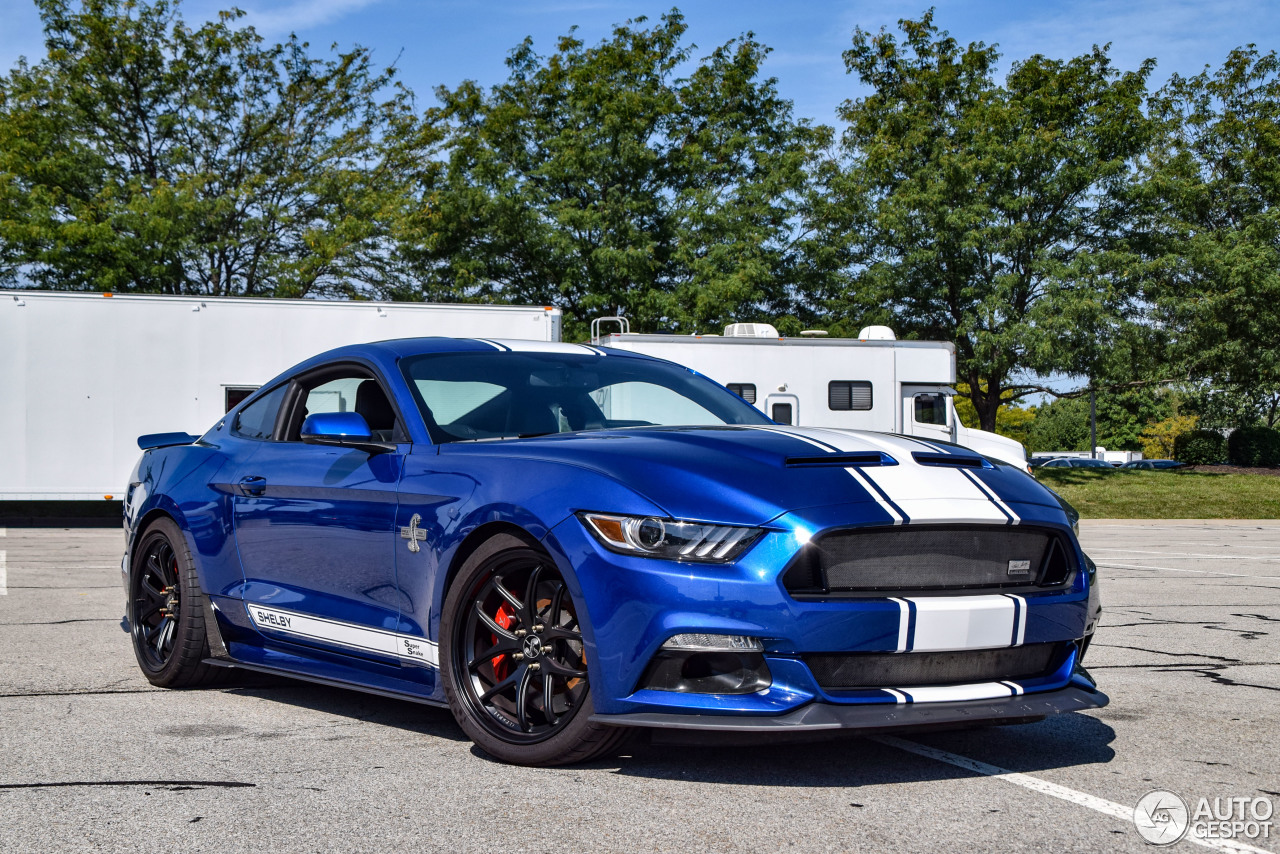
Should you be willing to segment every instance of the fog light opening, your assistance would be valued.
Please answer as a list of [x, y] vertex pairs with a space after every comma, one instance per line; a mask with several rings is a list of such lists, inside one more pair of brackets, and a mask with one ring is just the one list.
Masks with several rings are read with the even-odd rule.
[[[757, 638], [733, 638], [753, 642], [754, 648], [718, 649], [679, 647], [671, 647], [669, 640], [650, 663], [641, 680], [640, 688], [652, 690], [707, 694], [749, 694], [763, 690], [772, 684], [771, 674], [761, 651], [762, 646]], [[722, 641], [732, 636], [676, 636], [680, 638], [694, 637], [715, 638]]]

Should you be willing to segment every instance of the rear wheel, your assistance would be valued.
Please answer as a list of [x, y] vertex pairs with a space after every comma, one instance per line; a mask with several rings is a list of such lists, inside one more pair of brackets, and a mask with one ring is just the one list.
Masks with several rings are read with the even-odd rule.
[[545, 555], [512, 535], [501, 535], [487, 542], [469, 558], [447, 594], [441, 627], [441, 657], [445, 691], [455, 718], [477, 745], [502, 761], [526, 765], [556, 765], [584, 761], [617, 748], [629, 733], [625, 730], [592, 723], [589, 679], [578, 609], [561, 574]]
[[149, 526], [134, 549], [129, 581], [128, 619], [136, 658], [143, 673], [151, 683], [161, 687], [178, 688], [208, 684], [220, 678], [220, 669], [204, 663], [209, 654], [195, 564], [180, 529], [172, 520], [162, 519]]

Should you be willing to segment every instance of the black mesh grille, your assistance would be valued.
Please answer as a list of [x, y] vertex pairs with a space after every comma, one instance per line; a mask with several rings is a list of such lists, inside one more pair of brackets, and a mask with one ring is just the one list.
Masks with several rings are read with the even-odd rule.
[[814, 654], [803, 657], [823, 690], [962, 684], [1033, 678], [1049, 674], [1062, 664], [1064, 645], [1060, 643], [1042, 643], [1002, 649], [939, 652]]
[[815, 537], [802, 551], [784, 577], [786, 588], [796, 594], [848, 593], [888, 595], [901, 592], [1063, 585], [1071, 575], [1070, 551], [1056, 532], [1021, 526], [911, 526], [835, 531]]

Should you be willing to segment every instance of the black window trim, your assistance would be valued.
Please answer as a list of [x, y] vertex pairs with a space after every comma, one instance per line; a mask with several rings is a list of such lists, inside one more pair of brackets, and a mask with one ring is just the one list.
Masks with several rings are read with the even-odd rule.
[[392, 441], [398, 444], [409, 443], [408, 425], [387, 381], [375, 367], [362, 361], [346, 360], [317, 366], [295, 375], [287, 380], [289, 386], [278, 414], [271, 441], [294, 445], [302, 443], [297, 440], [288, 440], [292, 424], [299, 407], [305, 404], [306, 396], [312, 388], [324, 383], [329, 378], [335, 378], [354, 369], [364, 374], [365, 378], [376, 380], [396, 415], [396, 422], [399, 428]]

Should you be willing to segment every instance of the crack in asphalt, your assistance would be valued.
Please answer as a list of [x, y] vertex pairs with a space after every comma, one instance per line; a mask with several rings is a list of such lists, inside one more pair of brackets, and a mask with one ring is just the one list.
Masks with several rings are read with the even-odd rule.
[[77, 691], [49, 692], [12, 693], [0, 694], [0, 698], [53, 697], [65, 697], [82, 696], [128, 694], [165, 693], [164, 689], [152, 688], [148, 689], [93, 690]]
[[1264, 621], [1275, 622], [1280, 622], [1280, 618], [1272, 617], [1261, 614], [1253, 613], [1234, 613], [1230, 616], [1249, 618], [1252, 618]]
[[152, 780], [136, 780], [134, 781], [75, 781], [32, 783], [0, 784], [0, 789], [28, 789], [74, 787], [118, 787], [137, 786], [155, 788], [164, 788], [170, 791], [182, 791], [206, 788], [253, 788], [258, 784], [233, 781], [174, 781]]
[[1175, 657], [1187, 657], [1213, 660], [1231, 664], [1241, 664], [1239, 659], [1202, 653], [1177, 653], [1123, 645], [1103, 644], [1094, 644], [1098, 647], [1117, 649], [1123, 649], [1170, 656]]

